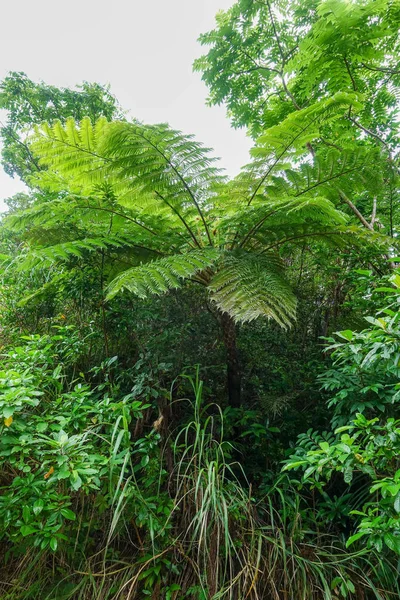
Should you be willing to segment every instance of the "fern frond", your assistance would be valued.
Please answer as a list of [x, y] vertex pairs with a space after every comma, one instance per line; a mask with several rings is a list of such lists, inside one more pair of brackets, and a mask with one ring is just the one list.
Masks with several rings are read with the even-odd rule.
[[125, 271], [116, 277], [109, 286], [108, 290], [107, 299], [113, 298], [116, 294], [125, 289], [142, 298], [152, 295], [159, 295], [164, 293], [171, 289], [175, 289], [181, 287], [185, 279], [191, 278], [198, 273], [212, 266], [220, 256], [220, 251], [213, 248], [205, 248], [200, 250], [195, 250], [189, 253], [170, 256], [153, 261], [147, 264], [132, 268]]
[[[50, 246], [31, 250], [25, 255], [19, 257], [17, 270], [21, 271], [33, 268], [39, 266], [44, 267], [59, 261], [65, 261], [74, 256], [81, 259], [85, 251], [91, 252], [103, 249], [129, 247], [142, 248], [138, 246], [129, 238], [109, 234], [107, 237], [79, 239]], [[151, 248], [144, 248], [144, 250], [151, 252]], [[160, 252], [152, 250], [157, 254]]]
[[296, 299], [288, 283], [284, 277], [284, 269], [279, 257], [274, 253], [259, 255], [242, 252], [228, 255], [223, 264], [211, 281], [209, 287], [212, 299], [220, 310], [229, 314], [237, 321], [250, 321], [262, 316], [273, 319], [283, 327], [289, 327], [295, 316]]
[[[50, 125], [45, 123], [35, 129], [35, 134], [30, 141], [30, 147], [35, 155], [39, 157], [40, 164], [48, 168], [52, 173], [69, 182], [83, 183], [90, 182], [100, 182], [104, 180], [108, 163], [107, 159], [101, 154], [100, 147], [110, 123], [102, 116], [93, 126], [89, 117], [85, 117], [78, 126], [72, 118], [66, 120], [65, 127], [58, 121]], [[45, 180], [47, 171], [36, 175], [35, 181]]]
[[212, 245], [211, 223], [208, 215], [209, 201], [213, 186], [221, 181], [220, 170], [214, 166], [216, 159], [210, 156], [209, 149], [205, 148], [190, 135], [186, 136], [164, 124], [158, 125], [143, 125], [138, 123], [116, 122], [111, 123], [101, 120], [93, 126], [88, 120], [83, 120], [79, 126], [70, 119], [63, 128], [59, 122], [51, 126], [45, 124], [38, 130], [31, 144], [32, 150], [49, 170], [35, 175], [35, 184], [54, 192], [68, 191], [73, 194], [88, 196], [94, 194], [99, 186], [106, 184], [111, 188], [116, 201], [137, 211], [168, 214], [191, 239], [195, 246]]
[[333, 121], [343, 118], [346, 109], [351, 105], [354, 111], [361, 106], [355, 93], [338, 92], [334, 96], [292, 113], [287, 116], [280, 124], [270, 128], [258, 138], [256, 146], [252, 149], [252, 154], [257, 157], [269, 156], [272, 152], [276, 157], [289, 150], [293, 153], [300, 150], [302, 154], [307, 150], [305, 146], [320, 135], [321, 124], [325, 127]]
[[111, 171], [121, 181], [132, 182], [131, 187], [147, 194], [151, 193], [159, 202], [169, 207], [182, 221], [198, 246], [198, 240], [193, 230], [193, 224], [188, 225], [187, 217], [188, 207], [195, 211], [202, 224], [208, 245], [212, 245], [210, 226], [207, 215], [207, 202], [209, 198], [210, 188], [220, 180], [220, 170], [213, 166], [216, 159], [209, 156], [209, 150], [194, 140], [192, 135], [186, 136], [164, 124], [151, 126], [120, 122], [111, 124], [103, 148], [104, 155], [111, 161]]
[[344, 213], [336, 209], [333, 203], [325, 197], [306, 195], [298, 197], [263, 197], [259, 195], [256, 201], [247, 207], [242, 207], [221, 218], [220, 223], [221, 229], [227, 232], [232, 231], [235, 236], [235, 246], [244, 247], [252, 243], [261, 232], [266, 240], [269, 231], [273, 240], [275, 236], [274, 231], [279, 229], [284, 235], [285, 229], [291, 237], [293, 228], [301, 226], [311, 233], [344, 225], [348, 219]]

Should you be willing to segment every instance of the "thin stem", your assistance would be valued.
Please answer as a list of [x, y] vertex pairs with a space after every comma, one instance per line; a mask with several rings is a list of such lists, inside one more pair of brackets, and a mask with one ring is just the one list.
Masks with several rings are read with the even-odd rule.
[[77, 203], [76, 207], [78, 208], [96, 210], [107, 212], [117, 216], [120, 216], [131, 222], [144, 229], [153, 235], [159, 236], [159, 234], [135, 219], [129, 216], [122, 212], [116, 211], [113, 209], [98, 206], [94, 205], [78, 205]]
[[156, 191], [156, 195], [176, 214], [183, 224], [192, 238], [197, 247], [200, 248], [201, 246], [192, 230], [181, 215], [160, 193]]
[[247, 205], [249, 206], [252, 202], [259, 190], [262, 185], [283, 156], [285, 155], [288, 150], [299, 137], [320, 117], [316, 116], [303, 127], [290, 141], [285, 147], [283, 151], [278, 155], [266, 172], [262, 177], [259, 182], [249, 200]]

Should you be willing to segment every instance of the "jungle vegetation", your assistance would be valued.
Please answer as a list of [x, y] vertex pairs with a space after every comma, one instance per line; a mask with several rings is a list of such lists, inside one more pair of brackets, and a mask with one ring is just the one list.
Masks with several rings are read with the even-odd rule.
[[162, 124], [146, 124], [129, 117], [107, 86], [86, 82], [72, 90], [35, 82], [22, 72], [12, 72], [0, 83], [0, 106], [8, 115], [0, 129], [3, 169], [26, 182], [27, 190], [8, 199], [0, 230], [0, 599], [4, 600], [248, 600], [387, 600], [399, 598], [400, 518], [400, 347], [399, 196], [400, 6], [399, 0], [239, 0], [228, 10], [217, 14], [215, 29], [199, 37], [204, 53], [193, 64], [209, 89], [209, 104], [224, 104], [233, 127], [244, 127], [255, 142], [247, 165], [233, 179], [226, 176], [213, 152], [192, 136]]

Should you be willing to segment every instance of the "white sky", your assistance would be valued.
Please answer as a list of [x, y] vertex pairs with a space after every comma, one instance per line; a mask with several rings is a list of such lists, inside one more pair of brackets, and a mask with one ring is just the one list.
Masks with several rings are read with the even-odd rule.
[[[246, 161], [251, 144], [244, 131], [232, 130], [223, 107], [206, 107], [207, 89], [199, 73], [192, 73], [192, 62], [205, 51], [197, 41], [199, 34], [213, 28], [215, 12], [233, 5], [233, 0], [0, 0], [2, 27], [0, 42], [0, 78], [4, 77], [8, 71], [22, 71], [35, 81], [41, 80], [56, 86], [72, 87], [84, 80], [111, 84], [111, 89], [124, 109], [128, 109], [131, 115], [145, 122], [167, 122], [186, 133], [194, 133], [199, 140], [215, 150], [215, 155], [222, 158], [221, 164], [233, 176]], [[9, 178], [0, 168], [0, 210], [5, 207], [2, 200], [23, 189], [22, 182]]]

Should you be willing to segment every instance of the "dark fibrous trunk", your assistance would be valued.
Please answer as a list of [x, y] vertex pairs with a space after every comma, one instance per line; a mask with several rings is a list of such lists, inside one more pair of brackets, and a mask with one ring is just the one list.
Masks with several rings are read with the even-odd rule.
[[235, 408], [240, 407], [241, 403], [241, 374], [239, 358], [236, 340], [236, 326], [232, 317], [226, 313], [220, 313], [220, 319], [225, 347], [226, 349], [227, 371], [227, 381], [229, 404]]

